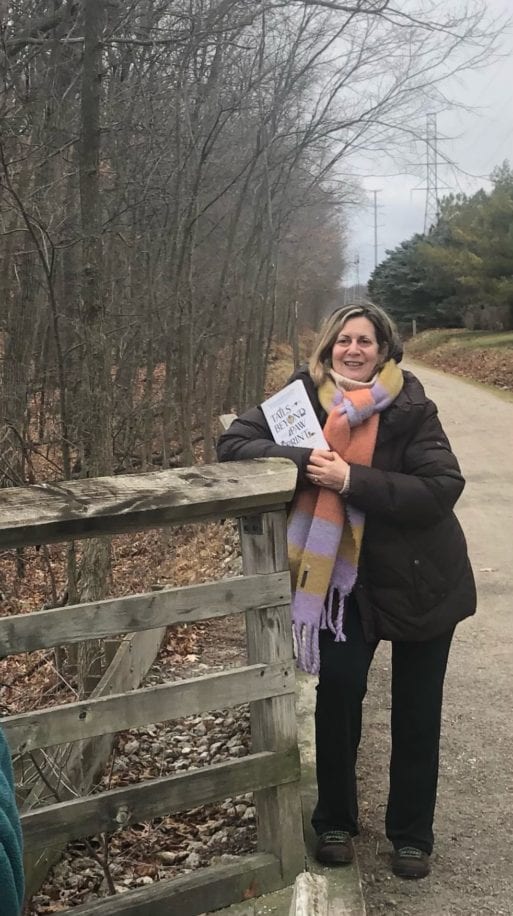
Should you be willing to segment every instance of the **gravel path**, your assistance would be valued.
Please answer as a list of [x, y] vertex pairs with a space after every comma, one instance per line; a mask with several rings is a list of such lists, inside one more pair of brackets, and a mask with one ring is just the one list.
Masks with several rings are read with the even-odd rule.
[[513, 624], [511, 591], [513, 562], [512, 457], [513, 404], [486, 390], [415, 365], [429, 395], [438, 403], [442, 420], [467, 479], [467, 486], [458, 506], [458, 514], [466, 532], [478, 585], [479, 605], [477, 617], [458, 626], [450, 658], [446, 684], [438, 804], [435, 825], [436, 840], [432, 875], [423, 882], [404, 882], [389, 874], [389, 846], [383, 832], [388, 770], [389, 692], [390, 662], [388, 645], [381, 645], [372, 668], [360, 758], [360, 791], [363, 831], [357, 842], [368, 916], [395, 913], [405, 916], [472, 916], [513, 914], [513, 725], [511, 713], [511, 693], [513, 681]]

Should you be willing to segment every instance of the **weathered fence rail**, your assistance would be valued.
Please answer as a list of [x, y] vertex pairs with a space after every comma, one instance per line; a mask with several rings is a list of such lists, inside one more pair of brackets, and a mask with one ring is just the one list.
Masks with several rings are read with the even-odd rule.
[[288, 610], [290, 595], [286, 546], [285, 505], [294, 491], [296, 472], [291, 464], [279, 458], [112, 478], [102, 478], [0, 492], [0, 546], [12, 547], [231, 517], [241, 517], [244, 576], [203, 585], [161, 591], [0, 619], [0, 652], [2, 656], [90, 639], [143, 631], [230, 614], [246, 614], [248, 664], [237, 669], [155, 687], [132, 690], [14, 716], [1, 720], [14, 754], [115, 733], [123, 729], [250, 702], [252, 746], [249, 756], [81, 798], [73, 798], [29, 811], [21, 816], [27, 853], [100, 832], [110, 832], [135, 822], [180, 811], [242, 793], [255, 792], [259, 852], [236, 863], [198, 872], [76, 908], [74, 914], [194, 916], [292, 882], [304, 866], [294, 694], [294, 672]]
[[0, 495], [1, 522], [0, 527], [0, 547], [15, 547], [53, 542], [71, 538], [80, 538], [123, 533], [141, 529], [212, 520], [217, 518], [255, 514], [283, 506], [294, 487], [295, 469], [291, 463], [277, 459], [260, 459], [256, 461], [192, 467], [134, 475], [86, 479], [52, 484], [42, 484], [24, 488], [6, 488]]

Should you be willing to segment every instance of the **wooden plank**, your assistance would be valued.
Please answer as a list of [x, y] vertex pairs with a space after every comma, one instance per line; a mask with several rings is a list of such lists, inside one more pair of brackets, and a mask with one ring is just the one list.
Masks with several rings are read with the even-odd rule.
[[305, 871], [298, 875], [295, 882], [293, 896], [289, 912], [289, 916], [328, 916], [328, 885], [326, 877], [317, 874], [313, 874]]
[[274, 665], [255, 665], [138, 690], [118, 695], [111, 695], [17, 715], [1, 720], [12, 753], [28, 753], [37, 748], [47, 747], [115, 732], [148, 724], [201, 713], [208, 710], [221, 709], [264, 698], [294, 692], [294, 672], [291, 663], [281, 663]]
[[131, 823], [185, 810], [232, 796], [292, 781], [298, 781], [300, 772], [299, 757], [296, 747], [280, 753], [262, 752], [229, 762], [210, 765], [182, 774], [159, 778], [142, 783], [107, 791], [97, 795], [53, 805], [22, 815], [22, 826], [26, 848], [63, 844], [70, 840], [103, 832], [112, 832]]
[[148, 593], [123, 597], [12, 616], [0, 619], [0, 659], [13, 654], [77, 642], [90, 638], [104, 638], [127, 632], [133, 632], [228, 615], [284, 603], [290, 595], [290, 579], [287, 571], [273, 574], [224, 579], [217, 582], [178, 588], [170, 588]]
[[[291, 883], [304, 868], [305, 856], [301, 810], [300, 785], [274, 786], [255, 795], [257, 814], [259, 850], [278, 855], [282, 864], [284, 883]], [[289, 604], [246, 616], [248, 661], [253, 664], [261, 662], [271, 664], [281, 661], [292, 662], [292, 639]], [[297, 747], [295, 703], [293, 696], [283, 696], [251, 703], [251, 722], [252, 746], [254, 751], [279, 750]], [[242, 531], [241, 540], [244, 572], [248, 574], [261, 573], [288, 569], [288, 564], [285, 511], [279, 511], [262, 515], [261, 533], [250, 533]]]
[[68, 539], [105, 535], [232, 516], [236, 517], [258, 509], [269, 508], [286, 503], [293, 495], [297, 472], [292, 462], [277, 457], [241, 462], [206, 465], [134, 475], [85, 479], [20, 488], [5, 488], [0, 493], [0, 547], [13, 547], [38, 544]]
[[[108, 760], [112, 746], [112, 736], [106, 735], [91, 740], [79, 741], [69, 750], [69, 744], [60, 749], [58, 754], [45, 753], [44, 757], [37, 752], [38, 762], [44, 777], [39, 776], [29, 795], [24, 801], [23, 810], [30, 811], [38, 804], [41, 797], [48, 795], [49, 787], [53, 788], [59, 800], [85, 795], [90, 789], [98, 773]], [[120, 693], [138, 686], [155, 660], [166, 629], [156, 629], [135, 634], [123, 642], [90, 699], [109, 694]], [[38, 890], [52, 865], [60, 858], [61, 850], [57, 847], [51, 847], [45, 842], [25, 851], [24, 862], [26, 892], [27, 898]], [[31, 766], [31, 762], [24, 758], [25, 766]]]
[[241, 857], [239, 861], [196, 870], [191, 874], [171, 880], [164, 880], [138, 890], [106, 898], [64, 912], [73, 916], [150, 916], [193, 916], [241, 902], [274, 890], [282, 885], [279, 862], [273, 855], [258, 853]]

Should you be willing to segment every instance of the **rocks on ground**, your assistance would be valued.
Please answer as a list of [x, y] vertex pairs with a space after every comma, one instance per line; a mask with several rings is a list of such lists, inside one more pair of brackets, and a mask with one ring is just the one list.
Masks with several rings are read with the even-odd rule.
[[[195, 869], [224, 862], [256, 850], [255, 810], [251, 793], [178, 814], [167, 815], [122, 829], [109, 837], [101, 836], [69, 844], [62, 859], [53, 869], [39, 893], [32, 897], [28, 916], [40, 916], [90, 902], [114, 892], [118, 893], [190, 872]], [[244, 757], [251, 751], [249, 709], [246, 705], [146, 726], [118, 734], [110, 760], [95, 790], [102, 791], [233, 759]], [[181, 632], [179, 642], [191, 651], [177, 652], [177, 640], [171, 636], [141, 686], [155, 686], [164, 682], [199, 676], [245, 663], [245, 621], [236, 616], [206, 622], [192, 628], [193, 634]], [[224, 530], [225, 545], [216, 554], [217, 575], [236, 575], [241, 570], [237, 542], [231, 525]]]

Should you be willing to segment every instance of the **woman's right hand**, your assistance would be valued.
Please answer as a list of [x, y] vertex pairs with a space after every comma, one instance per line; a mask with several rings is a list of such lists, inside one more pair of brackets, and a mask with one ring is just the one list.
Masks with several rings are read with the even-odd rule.
[[316, 462], [311, 460], [319, 458], [326, 460], [334, 460], [335, 455], [333, 451], [329, 450], [321, 449], [313, 449], [310, 456], [310, 463], [314, 463]]
[[339, 492], [344, 485], [348, 469], [348, 465], [336, 452], [319, 449], [314, 449], [311, 453], [307, 469], [307, 477], [314, 485], [328, 488]]
[[326, 462], [333, 461], [335, 457], [335, 453], [329, 450], [321, 449], [312, 449], [308, 462], [307, 471], [307, 476], [311, 483], [318, 485], [321, 483], [317, 473], [321, 466], [326, 466]]

